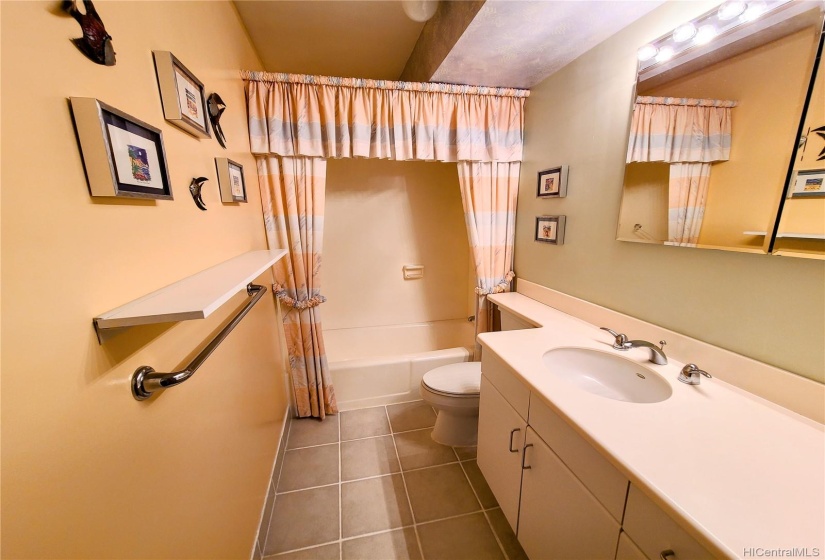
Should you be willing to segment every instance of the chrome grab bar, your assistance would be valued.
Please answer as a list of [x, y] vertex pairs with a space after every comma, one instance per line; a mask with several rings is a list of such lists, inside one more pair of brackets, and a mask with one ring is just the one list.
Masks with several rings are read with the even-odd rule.
[[194, 375], [197, 370], [267, 291], [266, 287], [249, 283], [246, 288], [248, 296], [253, 296], [236, 315], [183, 370], [170, 373], [164, 373], [156, 372], [151, 366], [142, 366], [135, 370], [132, 377], [131, 386], [133, 397], [137, 400], [144, 400], [150, 397], [154, 392], [172, 387], [182, 383]]

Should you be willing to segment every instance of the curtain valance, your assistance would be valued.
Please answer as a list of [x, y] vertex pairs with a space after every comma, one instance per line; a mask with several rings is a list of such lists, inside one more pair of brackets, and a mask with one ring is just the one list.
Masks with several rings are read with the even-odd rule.
[[512, 162], [522, 160], [524, 101], [530, 91], [504, 88], [385, 81], [253, 72], [244, 72], [242, 76], [247, 82], [251, 152], [258, 154], [331, 158], [357, 157], [402, 160]]
[[627, 162], [643, 162], [660, 161], [664, 162], [705, 163], [716, 161], [725, 161], [729, 159], [731, 142], [731, 108], [736, 106], [736, 101], [663, 97], [645, 97], [639, 96], [634, 106], [627, 157]]

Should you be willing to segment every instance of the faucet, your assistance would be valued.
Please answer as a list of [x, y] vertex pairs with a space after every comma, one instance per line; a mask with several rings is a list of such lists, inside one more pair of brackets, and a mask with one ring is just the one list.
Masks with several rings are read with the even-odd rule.
[[701, 374], [708, 378], [712, 378], [711, 374], [698, 368], [695, 364], [691, 363], [683, 367], [678, 377], [678, 380], [689, 385], [699, 385], [701, 380]]
[[668, 363], [667, 358], [662, 349], [667, 342], [661, 339], [659, 347], [647, 341], [641, 340], [628, 340], [626, 335], [614, 331], [605, 327], [601, 327], [601, 330], [605, 330], [614, 336], [614, 342], [612, 346], [615, 350], [626, 351], [632, 348], [637, 348], [642, 347], [647, 348], [651, 351], [650, 362], [660, 365], [664, 365]]

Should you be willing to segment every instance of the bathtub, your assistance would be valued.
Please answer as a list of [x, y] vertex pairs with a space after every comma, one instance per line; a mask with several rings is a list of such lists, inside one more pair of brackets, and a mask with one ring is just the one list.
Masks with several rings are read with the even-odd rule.
[[340, 411], [420, 399], [419, 386], [423, 375], [434, 367], [471, 360], [475, 325], [464, 319], [390, 326], [336, 329], [324, 329], [324, 342], [338, 404]]

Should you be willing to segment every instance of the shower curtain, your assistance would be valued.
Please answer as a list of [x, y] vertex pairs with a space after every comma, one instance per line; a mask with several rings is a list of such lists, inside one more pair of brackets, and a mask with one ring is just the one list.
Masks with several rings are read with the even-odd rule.
[[458, 162], [461, 191], [477, 278], [478, 308], [476, 330], [483, 333], [488, 327], [486, 294], [507, 291], [513, 276], [514, 213], [523, 140], [523, 107], [528, 90], [253, 72], [242, 72], [247, 88], [251, 150], [258, 160], [260, 186], [270, 200], [283, 199], [281, 207], [265, 199], [263, 209], [270, 247], [289, 247], [292, 273], [281, 274], [284, 283], [276, 288], [280, 301], [300, 311], [284, 322], [294, 335], [288, 339], [293, 391], [299, 416], [320, 416], [337, 411], [329, 371], [323, 351], [323, 338], [317, 305], [324, 301], [320, 291], [321, 247], [325, 169], [318, 163], [327, 158], [357, 157], [408, 160]]

